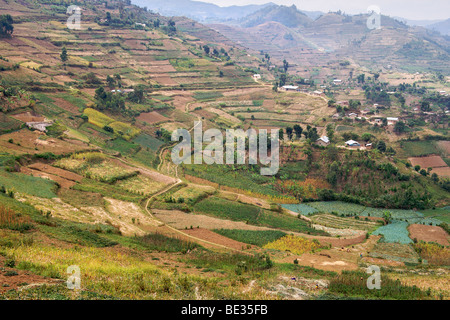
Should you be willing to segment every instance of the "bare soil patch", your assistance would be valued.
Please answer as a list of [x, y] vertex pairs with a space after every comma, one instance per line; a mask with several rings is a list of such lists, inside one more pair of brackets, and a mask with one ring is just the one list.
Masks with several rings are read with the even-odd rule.
[[447, 166], [447, 167], [432, 168], [434, 169], [430, 172], [432, 173], [436, 173], [439, 176], [450, 177], [450, 167]]
[[419, 165], [421, 168], [425, 168], [425, 169], [430, 167], [433, 168], [443, 167], [447, 167], [447, 165], [440, 156], [428, 156], [426, 157], [412, 157], [408, 158], [412, 165], [413, 166]]
[[[57, 279], [53, 279], [36, 275], [28, 271], [24, 271], [12, 268], [4, 267], [0, 274], [0, 294], [10, 290], [16, 290], [22, 287], [29, 287], [42, 285], [47, 284], [55, 284], [61, 281]], [[0, 264], [3, 268], [6, 258], [0, 255]]]
[[36, 114], [30, 113], [32, 112], [27, 112], [23, 113], [15, 115], [11, 115], [11, 117], [12, 117], [23, 122], [41, 122], [45, 121], [45, 117], [40, 116]]
[[42, 163], [37, 163], [30, 165], [29, 168], [47, 173], [48, 173], [59, 176], [68, 180], [70, 180], [76, 182], [80, 182], [83, 178], [82, 176], [72, 172], [62, 169], [58, 168]]
[[183, 232], [192, 236], [214, 243], [218, 244], [237, 250], [242, 250], [247, 248], [247, 244], [225, 237], [214, 232], [213, 231], [201, 228], [197, 228], [193, 229], [183, 230]]
[[[71, 140], [63, 140], [50, 138], [44, 139], [39, 138], [46, 135], [37, 131], [31, 131], [27, 129], [23, 129], [21, 130], [0, 136], [0, 149], [5, 149], [16, 155], [25, 153], [32, 154], [48, 152], [56, 154], [63, 154], [90, 148], [86, 144], [82, 143], [82, 145], [76, 144]], [[13, 143], [8, 143], [9, 139], [13, 139]]]
[[450, 237], [441, 227], [437, 226], [433, 226], [417, 224], [411, 224], [408, 228], [410, 234], [410, 238], [413, 239], [415, 238], [420, 241], [421, 240], [427, 242], [435, 242], [447, 246], [450, 244]]
[[167, 118], [155, 111], [151, 111], [153, 112], [146, 113], [142, 113], [137, 119], [144, 122], [151, 124], [152, 124], [165, 121], [167, 121], [171, 120]]
[[51, 180], [57, 182], [61, 188], [69, 189], [70, 188], [76, 184], [77, 183], [71, 180], [68, 180], [59, 176], [53, 174], [40, 171], [25, 167], [21, 167], [20, 172], [29, 175], [36, 177], [38, 177]]

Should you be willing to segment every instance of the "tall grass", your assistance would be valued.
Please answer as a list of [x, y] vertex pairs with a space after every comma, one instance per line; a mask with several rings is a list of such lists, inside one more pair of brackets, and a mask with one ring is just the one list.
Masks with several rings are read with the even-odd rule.
[[32, 228], [32, 224], [30, 219], [26, 216], [21, 215], [16, 213], [12, 210], [3, 206], [0, 206], [0, 228], [14, 230], [22, 232], [26, 231]]

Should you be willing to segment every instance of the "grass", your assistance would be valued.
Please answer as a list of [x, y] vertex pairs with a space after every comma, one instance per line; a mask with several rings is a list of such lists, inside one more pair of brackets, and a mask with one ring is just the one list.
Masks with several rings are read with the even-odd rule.
[[8, 190], [12, 190], [15, 192], [24, 193], [44, 198], [52, 198], [56, 197], [56, 191], [57, 187], [56, 183], [50, 180], [45, 179], [37, 177], [30, 176], [20, 173], [13, 173], [0, 170], [0, 186], [4, 186]]
[[391, 279], [382, 273], [381, 278], [382, 284], [380, 289], [369, 290], [367, 285], [367, 281], [370, 275], [362, 271], [343, 271], [341, 274], [331, 279], [329, 287], [329, 293], [334, 293], [339, 295], [343, 295], [347, 297], [356, 297], [366, 299], [412, 300], [413, 299], [423, 299], [427, 298], [427, 294], [416, 286], [412, 286], [412, 287], [404, 285], [399, 281]]
[[2, 113], [1, 115], [0, 113], [0, 133], [5, 133], [10, 132], [10, 131], [19, 129], [22, 125], [22, 122], [21, 122]]
[[91, 192], [98, 193], [105, 197], [108, 197], [123, 201], [138, 202], [142, 200], [144, 196], [133, 194], [117, 186], [103, 183], [90, 179], [84, 178], [80, 184], [73, 186], [73, 189], [86, 192]]
[[433, 209], [421, 210], [420, 212], [426, 217], [431, 217], [435, 219], [439, 220], [448, 224], [450, 224], [450, 205], [446, 207]]
[[216, 197], [210, 197], [201, 201], [194, 206], [195, 212], [203, 213], [219, 217], [219, 218], [228, 219], [236, 221], [243, 221], [249, 224], [253, 225], [270, 227], [290, 231], [314, 234], [321, 234], [326, 235], [326, 233], [322, 231], [314, 229], [308, 226], [306, 222], [292, 216], [281, 214], [277, 214], [248, 204], [244, 204]]
[[114, 131], [114, 133], [122, 137], [126, 140], [130, 140], [131, 139], [140, 133], [140, 130], [131, 126], [131, 125], [115, 120], [100, 112], [91, 108], [86, 108], [83, 112], [88, 118], [89, 123], [99, 127], [99, 128], [103, 128], [107, 126], [111, 127]]
[[190, 204], [194, 204], [212, 194], [216, 191], [213, 187], [205, 186], [189, 186], [178, 190], [172, 194], [172, 198], [179, 203], [181, 199], [185, 202], [189, 203]]
[[147, 134], [143, 133], [141, 133], [133, 139], [133, 143], [134, 142], [142, 146], [142, 147], [151, 149], [152, 151], [156, 151], [165, 143]]
[[222, 165], [196, 166], [198, 165], [182, 165], [185, 169], [185, 173], [194, 176], [229, 187], [248, 191], [257, 194], [273, 196], [281, 196], [281, 194], [274, 189], [271, 185], [267, 185], [271, 180], [270, 178], [259, 174], [259, 169], [257, 168], [250, 170], [248, 167], [244, 168], [239, 168]]
[[420, 261], [418, 259], [419, 257], [411, 246], [412, 245], [397, 243], [388, 243], [378, 242], [374, 247], [369, 254], [370, 257], [377, 258], [385, 259], [395, 261], [412, 264], [416, 264]]
[[272, 230], [261, 230], [263, 231], [255, 230], [249, 230], [227, 229], [216, 229], [212, 231], [229, 238], [237, 241], [254, 245], [262, 247], [270, 242], [276, 241], [280, 238], [285, 236], [286, 234], [285, 232]]
[[204, 100], [202, 101], [209, 100], [213, 100], [218, 98], [223, 97], [223, 94], [219, 92], [211, 91], [198, 91], [194, 93], [193, 98], [197, 100]]
[[172, 253], [177, 252], [186, 253], [189, 251], [201, 247], [197, 244], [192, 242], [188, 242], [177, 238], [173, 238], [159, 233], [151, 233], [137, 239], [143, 246], [150, 250], [153, 250], [161, 252], [168, 252]]
[[426, 243], [421, 241], [413, 245], [415, 249], [423, 259], [426, 259], [428, 263], [432, 265], [445, 266], [450, 266], [450, 246], [444, 246], [434, 243]]
[[401, 143], [402, 150], [407, 157], [418, 157], [433, 154], [438, 154], [440, 153], [438, 148], [435, 143], [436, 142], [430, 141], [406, 141]]
[[265, 249], [271, 249], [290, 252], [294, 254], [301, 255], [301, 254], [317, 250], [322, 247], [319, 242], [315, 239], [311, 240], [296, 236], [292, 235], [287, 235], [279, 239], [269, 243], [264, 246]]
[[47, 235], [62, 241], [90, 247], [94, 247], [101, 248], [113, 246], [117, 244], [117, 242], [108, 239], [93, 232], [84, 229], [79, 227], [74, 224], [65, 225], [63, 224], [56, 227], [44, 225], [40, 225], [39, 229]]
[[155, 193], [163, 188], [165, 184], [158, 182], [142, 175], [138, 175], [124, 180], [118, 181], [115, 185], [131, 193], [141, 195], [147, 196]]
[[139, 151], [141, 147], [137, 144], [128, 141], [124, 139], [119, 137], [119, 138], [114, 139], [106, 142], [105, 147], [119, 152], [122, 154], [134, 154]]
[[0, 205], [0, 229], [8, 229], [23, 232], [31, 229], [32, 225], [29, 217], [21, 215], [22, 214], [17, 213], [12, 210]]

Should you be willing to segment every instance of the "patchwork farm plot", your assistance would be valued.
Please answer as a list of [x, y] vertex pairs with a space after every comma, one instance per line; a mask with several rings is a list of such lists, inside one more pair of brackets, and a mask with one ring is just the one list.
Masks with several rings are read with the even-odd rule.
[[328, 214], [318, 214], [312, 216], [311, 219], [314, 223], [328, 227], [340, 229], [351, 229], [362, 230], [367, 231], [376, 229], [380, 224], [376, 222], [367, 220], [368, 221], [351, 218], [343, 218]]

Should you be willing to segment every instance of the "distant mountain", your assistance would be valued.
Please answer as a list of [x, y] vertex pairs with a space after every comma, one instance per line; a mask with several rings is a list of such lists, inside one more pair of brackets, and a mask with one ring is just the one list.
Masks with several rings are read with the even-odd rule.
[[214, 4], [197, 1], [187, 0], [132, 0], [132, 3], [142, 7], [147, 7], [148, 9], [165, 16], [184, 16], [200, 22], [223, 21], [240, 19], [257, 11], [266, 7], [274, 5], [273, 3], [269, 3], [261, 5], [230, 6], [226, 7], [221, 7]]
[[392, 17], [395, 19], [403, 22], [410, 26], [417, 26], [426, 27], [433, 24], [444, 21], [445, 20], [413, 20], [400, 17]]
[[432, 24], [426, 27], [432, 30], [437, 31], [444, 35], [450, 36], [450, 19], [447, 19], [447, 20]]
[[314, 20], [299, 11], [293, 6], [289, 7], [281, 6], [271, 6], [260, 10], [240, 20], [239, 24], [221, 23], [207, 25], [233, 41], [256, 53], [262, 51], [270, 53], [271, 57], [279, 61], [285, 59], [301, 68], [301, 66], [309, 66], [325, 64], [330, 61], [350, 59], [370, 68], [377, 69], [388, 66], [401, 69], [418, 71], [431, 70], [449, 73], [450, 69], [448, 62], [450, 58], [450, 41], [448, 37], [442, 36], [438, 33], [423, 27], [409, 27], [405, 22], [386, 16], [381, 16], [381, 29], [368, 29], [367, 24], [369, 16], [365, 14], [353, 15], [346, 15], [339, 12], [333, 13], [327, 13]]
[[272, 5], [261, 9], [255, 12], [240, 20], [240, 25], [244, 27], [253, 27], [269, 22], [277, 22], [287, 27], [294, 27], [305, 26], [309, 25], [313, 21], [310, 17], [303, 13], [299, 11], [295, 5], [289, 6], [291, 7], [285, 6]]

